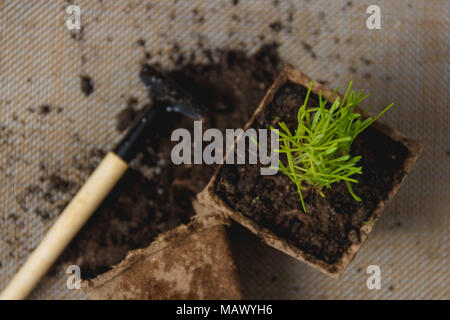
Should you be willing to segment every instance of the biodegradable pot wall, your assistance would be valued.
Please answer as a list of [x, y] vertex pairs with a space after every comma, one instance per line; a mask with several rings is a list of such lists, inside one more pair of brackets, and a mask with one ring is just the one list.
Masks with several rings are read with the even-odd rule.
[[[344, 184], [336, 184], [324, 191], [325, 197], [320, 196], [316, 190], [310, 188], [303, 191], [307, 212], [303, 212], [295, 185], [281, 172], [274, 176], [260, 176], [260, 165], [220, 165], [208, 185], [198, 196], [201, 203], [217, 210], [239, 222], [261, 238], [268, 244], [288, 254], [317, 268], [326, 274], [335, 278], [339, 276], [354, 257], [368, 236], [385, 205], [395, 194], [412, 167], [422, 148], [419, 143], [408, 138], [377, 120], [373, 125], [360, 134], [352, 145], [352, 153], [361, 155], [362, 175], [357, 175], [358, 184], [353, 184], [354, 192], [363, 199], [360, 203], [353, 199]], [[285, 121], [288, 126], [294, 128], [298, 122], [296, 117], [299, 106], [303, 104], [311, 79], [293, 67], [287, 65], [270, 88], [245, 128], [267, 128], [271, 125], [277, 126], [277, 121]], [[325, 99], [332, 95], [332, 90], [314, 81], [308, 106], [317, 105], [319, 91]]]
[[[91, 280], [84, 280], [81, 287], [90, 299], [241, 299], [242, 297], [237, 276], [236, 268], [233, 261], [224, 225], [229, 223], [226, 219], [209, 213], [196, 215], [188, 225], [182, 225], [162, 235], [147, 248], [131, 251], [122, 262], [109, 271]], [[195, 204], [196, 209], [201, 205]]]

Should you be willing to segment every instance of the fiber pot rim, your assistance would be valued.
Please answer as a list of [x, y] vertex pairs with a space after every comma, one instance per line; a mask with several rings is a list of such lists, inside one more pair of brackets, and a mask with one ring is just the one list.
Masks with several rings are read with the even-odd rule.
[[160, 235], [147, 247], [138, 249], [130, 250], [122, 261], [115, 265], [109, 270], [91, 279], [82, 279], [82, 289], [85, 289], [89, 287], [96, 287], [101, 285], [113, 278], [125, 270], [131, 267], [137, 261], [136, 257], [146, 256], [150, 256], [164, 249], [176, 246], [178, 243], [191, 234], [190, 228], [196, 227], [197, 232], [201, 232], [212, 226], [219, 225], [229, 225], [229, 221], [220, 216], [211, 214], [207, 216], [194, 216], [189, 223], [180, 225]]
[[[327, 264], [310, 254], [308, 254], [286, 240], [279, 237], [274, 233], [266, 228], [261, 227], [254, 221], [228, 206], [214, 191], [214, 186], [223, 164], [219, 165], [210, 181], [203, 191], [197, 195], [199, 202], [206, 206], [220, 211], [220, 212], [238, 222], [258, 236], [269, 245], [307, 264], [336, 279], [341, 275], [364, 243], [385, 206], [393, 197], [397, 192], [402, 183], [411, 170], [422, 149], [422, 145], [418, 142], [407, 137], [398, 131], [377, 120], [372, 125], [373, 127], [393, 140], [402, 143], [408, 150], [408, 154], [403, 163], [401, 168], [402, 172], [401, 178], [393, 184], [391, 189], [388, 193], [387, 198], [379, 202], [372, 214], [370, 222], [361, 226], [360, 231], [360, 242], [356, 244], [352, 244], [344, 253], [338, 261], [333, 264]], [[312, 79], [297, 69], [293, 66], [288, 64], [283, 69], [277, 78], [267, 92], [260, 104], [244, 127], [245, 130], [251, 127], [256, 118], [272, 101], [279, 89], [285, 84], [289, 82], [301, 85], [307, 89]], [[334, 91], [316, 81], [314, 81], [311, 92], [317, 96], [320, 90], [324, 99], [328, 98]], [[342, 98], [342, 94], [339, 93], [329, 100], [333, 102], [338, 96]], [[357, 111], [361, 111], [360, 107]]]
[[[141, 264], [147, 265], [151, 259], [161, 259], [161, 255], [168, 250], [178, 250], [186, 246], [186, 242], [199, 240], [190, 240], [194, 235], [199, 239], [206, 239], [211, 236], [211, 232], [218, 232], [225, 237], [222, 240], [226, 242], [219, 245], [224, 248], [222, 252], [229, 255], [230, 262], [234, 267], [230, 269], [226, 277], [228, 281], [226, 287], [230, 294], [227, 298], [239, 299], [243, 298], [242, 291], [239, 283], [237, 271], [231, 253], [231, 248], [226, 235], [225, 226], [230, 225], [230, 220], [222, 215], [211, 212], [196, 201], [193, 201], [194, 208], [197, 213], [189, 223], [180, 225], [175, 228], [160, 235], [148, 247], [129, 251], [126, 257], [118, 264], [108, 271], [99, 275], [95, 278], [82, 280], [81, 289], [92, 299], [102, 299], [106, 298], [105, 293], [113, 292], [113, 288], [121, 287], [125, 283], [129, 282], [128, 278], [130, 274], [138, 272]], [[179, 283], [180, 277], [175, 276], [173, 279]], [[176, 270], [170, 270], [170, 274], [176, 274]], [[156, 273], [162, 268], [157, 267]], [[174, 295], [177, 289], [173, 289]], [[191, 275], [195, 278], [195, 273]]]

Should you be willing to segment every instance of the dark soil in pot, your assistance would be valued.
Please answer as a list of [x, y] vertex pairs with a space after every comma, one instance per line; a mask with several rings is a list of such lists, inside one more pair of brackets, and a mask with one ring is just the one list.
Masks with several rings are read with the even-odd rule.
[[[258, 165], [225, 165], [220, 169], [213, 190], [231, 209], [241, 213], [255, 222], [260, 226], [271, 231], [277, 236], [289, 242], [304, 252], [329, 265], [336, 263], [350, 246], [360, 242], [360, 230], [363, 224], [371, 220], [373, 211], [381, 201], [385, 200], [395, 184], [399, 183], [403, 177], [402, 166], [410, 151], [401, 143], [392, 139], [373, 127], [369, 127], [353, 143], [351, 153], [362, 156], [360, 163], [363, 168], [363, 174], [355, 176], [360, 183], [353, 185], [354, 192], [363, 200], [359, 202], [354, 200], [343, 183], [333, 185], [330, 189], [324, 190], [325, 198], [314, 189], [310, 188], [303, 193], [307, 211], [303, 211], [295, 184], [286, 176], [280, 172], [274, 176], [262, 176]], [[297, 126], [296, 116], [299, 106], [303, 104], [307, 89], [300, 85], [288, 82], [278, 91], [273, 100], [256, 118], [252, 128], [268, 128], [276, 123], [275, 119], [282, 119], [291, 130]], [[311, 95], [308, 104], [318, 106], [318, 96]]]
[[[173, 128], [184, 127], [192, 130], [193, 120], [168, 117], [161, 122], [161, 127], [156, 130], [157, 134], [142, 142], [141, 151], [129, 170], [65, 252], [62, 260], [76, 263], [81, 267], [83, 278], [92, 278], [106, 271], [125, 258], [127, 252], [134, 249], [147, 247], [158, 235], [188, 222], [194, 213], [191, 203], [197, 193], [203, 189], [213, 174], [215, 167], [204, 165], [188, 165], [174, 166], [170, 160], [170, 153], [173, 145], [170, 141], [170, 134]], [[212, 62], [205, 64], [192, 64], [187, 61], [173, 70], [169, 70], [169, 75], [211, 110], [206, 118], [203, 128], [214, 127], [221, 129], [242, 127], [250, 117], [281, 68], [276, 45], [271, 44], [263, 46], [253, 56], [247, 56], [243, 51], [213, 50], [205, 53]], [[130, 97], [128, 106], [117, 115], [117, 130], [124, 131], [139, 113], [139, 102]], [[104, 152], [94, 148], [79, 159], [74, 159], [73, 166], [87, 173], [93, 170]]]

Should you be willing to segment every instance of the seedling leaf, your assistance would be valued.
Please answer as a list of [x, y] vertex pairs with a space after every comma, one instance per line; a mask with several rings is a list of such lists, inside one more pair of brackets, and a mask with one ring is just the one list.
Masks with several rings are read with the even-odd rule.
[[[351, 146], [356, 137], [393, 106], [393, 104], [389, 105], [375, 117], [362, 118], [360, 113], [355, 112], [355, 107], [369, 96], [362, 91], [358, 92], [351, 90], [352, 82], [350, 82], [342, 101], [338, 96], [328, 108], [328, 100], [336, 94], [338, 89], [334, 90], [329, 99], [323, 100], [321, 91], [319, 95], [319, 106], [307, 107], [313, 84], [311, 80], [304, 102], [299, 108], [297, 115], [298, 125], [294, 132], [283, 122], [276, 119], [281, 130], [278, 131], [280, 146], [278, 152], [284, 156], [287, 162], [285, 165], [281, 159], [279, 163], [279, 171], [286, 175], [295, 183], [303, 209], [306, 213], [306, 208], [302, 194], [302, 190], [306, 185], [310, 185], [317, 189], [320, 195], [324, 196], [322, 188], [330, 188], [332, 184], [341, 182], [345, 183], [350, 194], [357, 202], [362, 200], [353, 192], [352, 183], [359, 183], [353, 175], [362, 174], [362, 167], [357, 165], [362, 156], [350, 156]], [[270, 130], [278, 130], [272, 126]]]

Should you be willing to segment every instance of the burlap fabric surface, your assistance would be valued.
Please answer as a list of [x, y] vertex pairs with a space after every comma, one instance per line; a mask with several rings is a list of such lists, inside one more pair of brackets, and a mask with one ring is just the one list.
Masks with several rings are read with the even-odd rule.
[[[42, 176], [43, 170], [56, 172], [79, 186], [88, 176], [73, 165], [75, 155], [82, 158], [92, 148], [110, 149], [120, 138], [115, 126], [115, 115], [125, 107], [127, 97], [132, 95], [145, 102], [147, 94], [137, 76], [145, 51], [151, 54], [151, 61], [170, 67], [170, 47], [175, 41], [182, 52], [192, 52], [201, 41], [204, 48], [242, 48], [252, 54], [261, 44], [260, 35], [280, 43], [279, 51], [284, 61], [294, 64], [313, 78], [328, 81], [329, 87], [344, 86], [351, 79], [358, 88], [366, 88], [372, 95], [367, 103], [376, 112], [393, 101], [397, 106], [383, 118], [387, 123], [424, 144], [424, 150], [411, 174], [381, 218], [361, 251], [342, 277], [337, 282], [263, 244], [238, 226], [232, 229], [232, 241], [245, 295], [249, 298], [329, 299], [338, 298], [393, 299], [450, 298], [449, 273], [449, 162], [450, 158], [449, 123], [449, 2], [444, 0], [424, 1], [376, 1], [382, 10], [382, 30], [368, 30], [366, 25], [368, 1], [117, 1], [73, 1], [81, 6], [83, 33], [81, 39], [74, 39], [65, 25], [67, 1], [0, 1], [0, 290], [5, 285], [46, 232], [59, 212], [57, 206], [71, 199], [64, 193], [51, 195], [53, 204], [29, 190], [37, 186], [44, 190], [51, 179]], [[45, 277], [30, 298], [84, 298], [83, 294], [68, 290], [63, 266], [57, 266], [52, 274]], [[381, 273], [381, 290], [368, 290], [366, 268], [370, 265], [380, 265]], [[95, 90], [88, 98], [80, 92], [80, 73], [93, 77]], [[33, 213], [33, 208], [44, 208], [47, 219]], [[138, 39], [146, 39], [144, 48], [137, 43]]]

